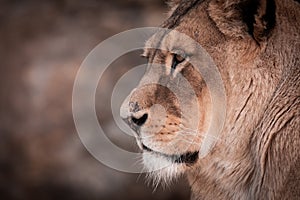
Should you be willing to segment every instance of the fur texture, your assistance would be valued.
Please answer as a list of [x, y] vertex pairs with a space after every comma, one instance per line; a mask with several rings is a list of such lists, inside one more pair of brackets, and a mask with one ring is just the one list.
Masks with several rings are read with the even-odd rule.
[[[174, 155], [197, 151], [210, 119], [211, 103], [208, 89], [201, 76], [197, 75], [190, 64], [180, 64], [180, 71], [176, 74], [181, 74], [189, 81], [196, 92], [200, 115], [196, 116], [200, 126], [195, 129], [191, 128], [190, 120], [195, 119], [195, 115], [188, 116], [186, 120], [180, 121], [180, 114], [179, 105], [172, 93], [165, 88], [153, 85], [149, 86], [138, 87], [129, 100], [125, 101], [124, 105], [134, 102], [138, 104], [140, 113], [148, 113], [148, 118], [141, 128], [138, 134], [138, 140], [149, 148], [161, 153], [145, 152], [144, 161], [146, 167], [153, 169], [159, 169], [164, 162], [170, 162], [169, 168], [162, 170], [153, 173], [157, 180], [169, 180], [174, 176], [185, 173], [189, 180], [192, 192], [192, 199], [300, 199], [300, 63], [299, 59], [300, 51], [300, 4], [293, 0], [264, 0], [260, 1], [240, 0], [212, 0], [210, 1], [178, 1], [174, 4], [173, 13], [163, 26], [171, 28], [188, 35], [201, 44], [215, 61], [223, 79], [227, 96], [226, 109], [227, 115], [225, 125], [220, 138], [211, 152], [205, 157], [197, 160], [193, 164], [175, 163], [161, 155]], [[145, 48], [145, 56], [149, 58], [150, 63], [163, 63], [166, 69], [156, 68], [150, 68], [151, 73], [147, 72], [142, 80], [150, 79], [163, 81], [170, 80], [165, 72], [171, 67], [170, 58], [174, 59], [173, 44], [181, 46], [184, 51], [188, 51], [192, 48], [178, 40], [172, 43], [172, 37], [166, 39], [170, 52], [159, 51]], [[151, 111], [150, 107], [155, 104], [159, 104], [166, 108], [166, 112], [160, 115], [158, 111]], [[186, 104], [193, 108], [190, 98], [186, 93]], [[130, 116], [137, 114], [130, 111]], [[159, 121], [165, 117], [166, 121]]]

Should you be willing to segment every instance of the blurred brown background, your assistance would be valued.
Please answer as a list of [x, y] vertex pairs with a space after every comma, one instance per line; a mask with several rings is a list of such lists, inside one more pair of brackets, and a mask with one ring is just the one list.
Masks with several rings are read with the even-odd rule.
[[[0, 58], [1, 62], [0, 71], [1, 75], [0, 84], [0, 199], [34, 199], [152, 199], [189, 199], [189, 194], [185, 179], [180, 180], [164, 190], [160, 188], [153, 192], [153, 188], [146, 186], [144, 175], [138, 178], [138, 174], [127, 174], [108, 168], [96, 160], [89, 154], [80, 141], [75, 129], [71, 109], [73, 84], [76, 73], [82, 61], [95, 46], [105, 39], [115, 34], [128, 29], [147, 26], [158, 26], [166, 16], [167, 8], [163, 0], [111, 0], [107, 1], [85, 0], [54, 0], [50, 1], [28, 0], [0, 0]], [[112, 87], [107, 87], [116, 81], [123, 69], [128, 69], [133, 65], [141, 62], [135, 53], [115, 62], [115, 66], [122, 64], [122, 68], [106, 74], [106, 78], [100, 84], [105, 85], [104, 90], [98, 92], [101, 96], [110, 97]], [[98, 112], [107, 113], [99, 117], [102, 125], [112, 131], [106, 131], [116, 139], [120, 131], [113, 123], [110, 110], [101, 102], [96, 106]], [[129, 146], [135, 146], [134, 141]]]

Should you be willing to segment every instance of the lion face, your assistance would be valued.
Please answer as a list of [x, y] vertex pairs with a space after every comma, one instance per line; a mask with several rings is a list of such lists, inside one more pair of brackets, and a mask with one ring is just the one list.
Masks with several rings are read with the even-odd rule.
[[[194, 43], [183, 36], [178, 36], [178, 32], [190, 38], [199, 45], [204, 46], [215, 43], [220, 43], [222, 36], [210, 20], [206, 12], [202, 12], [205, 7], [201, 6], [192, 10], [190, 14], [182, 18], [182, 22], [174, 30], [167, 33], [157, 33], [150, 38], [146, 43], [144, 50], [143, 56], [148, 59], [148, 65], [147, 70], [140, 83], [131, 93], [124, 102], [121, 109], [121, 116], [135, 132], [138, 146], [143, 152], [143, 161], [146, 168], [150, 171], [155, 171], [153, 174], [159, 179], [169, 180], [184, 172], [195, 164], [199, 159], [199, 153], [204, 137], [208, 130], [212, 119], [212, 101], [210, 91], [206, 83], [198, 69], [199, 66], [194, 66], [192, 60], [206, 60], [195, 53], [197, 51]], [[196, 13], [200, 17], [191, 22], [189, 18]], [[223, 57], [216, 53], [217, 57]], [[191, 27], [191, 23], [196, 24]]]
[[[154, 49], [145, 49], [144, 55], [150, 60], [148, 70], [141, 81], [138, 87], [133, 91], [128, 99], [122, 104], [128, 111], [124, 118], [131, 127], [136, 133], [137, 142], [144, 154], [143, 157], [145, 166], [151, 171], [163, 168], [168, 171], [173, 171], [177, 173], [184, 171], [185, 166], [196, 162], [203, 135], [206, 132], [210, 117], [210, 95], [205, 83], [201, 77], [199, 72], [188, 62], [188, 59], [178, 54], [178, 49], [173, 49], [173, 46], [168, 46], [169, 51], [165, 51], [159, 50], [154, 53]], [[146, 83], [149, 79], [157, 84], [151, 83]], [[180, 51], [185, 51], [181, 48]]]
[[[189, 167], [195, 164], [199, 158], [199, 151], [205, 134], [208, 130], [211, 119], [211, 109], [212, 103], [209, 89], [199, 70], [190, 62], [196, 57], [194, 44], [190, 43], [187, 39], [175, 33], [179, 32], [195, 40], [195, 35], [191, 35], [183, 24], [172, 31], [164, 34], [158, 33], [151, 37], [146, 43], [144, 50], [143, 56], [148, 59], [148, 66], [145, 74], [137, 88], [135, 88], [124, 102], [121, 109], [121, 113], [122, 117], [136, 133], [136, 137], [138, 145], [143, 152], [143, 160], [145, 165], [150, 172], [155, 170], [158, 177], [168, 180], [172, 177], [182, 173]], [[197, 36], [201, 37], [198, 32], [196, 32]]]
[[[169, 180], [177, 175], [200, 166], [201, 169], [209, 171], [215, 167], [216, 171], [230, 167], [229, 163], [239, 160], [238, 156], [243, 156], [249, 142], [250, 133], [254, 128], [250, 125], [257, 123], [265, 105], [278, 80], [279, 73], [275, 69], [271, 71], [269, 67], [274, 65], [272, 53], [268, 52], [266, 44], [273, 30], [275, 10], [261, 7], [250, 1], [248, 5], [241, 1], [234, 1], [230, 4], [225, 1], [181, 1], [172, 9], [173, 13], [163, 26], [187, 35], [201, 45], [213, 59], [221, 74], [226, 92], [227, 102], [223, 102], [227, 112], [226, 125], [222, 131], [222, 135], [214, 151], [215, 155], [203, 159], [199, 158], [199, 150], [203, 144], [204, 138], [213, 120], [213, 105], [210, 90], [204, 78], [198, 70], [198, 66], [194, 65], [193, 59], [202, 60], [201, 56], [195, 58], [195, 46], [181, 37], [175, 37], [173, 31], [163, 34], [156, 34], [147, 41], [143, 54], [148, 60], [148, 66], [145, 74], [137, 88], [134, 89], [124, 102], [121, 109], [121, 116], [135, 132], [138, 145], [143, 152], [143, 160], [146, 167], [149, 171], [157, 171], [153, 174], [159, 179]], [[224, 158], [222, 152], [227, 152], [231, 158]], [[265, 15], [269, 18], [258, 18], [253, 15]], [[250, 15], [254, 18], [244, 19], [244, 15]], [[259, 92], [262, 88], [265, 91], [263, 97]], [[218, 173], [210, 173], [213, 178]], [[247, 112], [256, 114], [246, 115]], [[200, 170], [195, 170], [196, 175]], [[224, 159], [224, 163], [218, 162]], [[251, 9], [246, 10], [250, 5]], [[236, 166], [243, 166], [238, 163]], [[212, 177], [212, 185], [214, 181]]]

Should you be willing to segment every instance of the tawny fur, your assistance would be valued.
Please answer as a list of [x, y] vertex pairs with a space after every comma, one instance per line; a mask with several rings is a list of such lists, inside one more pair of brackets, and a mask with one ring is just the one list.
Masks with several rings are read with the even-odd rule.
[[[251, 1], [258, 3], [250, 13], [254, 15], [246, 22], [243, 17], [245, 9], [239, 7], [247, 5], [248, 0], [211, 0], [193, 4], [192, 8], [182, 11], [183, 15], [175, 17], [173, 15], [164, 23], [164, 27], [170, 27], [188, 35], [200, 43], [212, 57], [216, 63], [224, 81], [227, 98], [226, 110], [227, 114], [225, 125], [220, 138], [211, 152], [205, 157], [198, 160], [196, 164], [185, 168], [185, 172], [189, 180], [192, 192], [192, 199], [300, 199], [300, 63], [299, 59], [300, 51], [300, 4], [293, 0], [279, 0]], [[209, 104], [208, 92], [200, 92], [199, 101], [204, 107]], [[138, 102], [147, 102], [153, 96], [141, 94], [133, 99]], [[175, 103], [174, 99], [165, 98], [163, 104], [170, 104]], [[158, 60], [159, 56], [153, 53], [149, 53], [152, 61]], [[170, 136], [162, 134], [156, 137], [161, 141]], [[174, 5], [173, 13], [180, 7], [182, 3], [178, 2]], [[154, 146], [163, 146], [164, 143], [152, 141]], [[165, 131], [169, 130], [170, 126], [165, 126]], [[198, 119], [205, 121], [207, 117]], [[162, 57], [159, 62], [164, 62]], [[192, 79], [199, 79], [197, 76]], [[188, 4], [186, 0], [184, 6]]]

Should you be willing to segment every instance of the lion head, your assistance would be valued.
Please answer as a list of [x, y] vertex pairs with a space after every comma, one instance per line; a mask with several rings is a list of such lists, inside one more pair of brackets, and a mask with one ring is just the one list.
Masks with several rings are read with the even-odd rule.
[[[143, 152], [143, 160], [145, 165], [157, 180], [163, 179], [167, 181], [185, 172], [190, 180], [194, 199], [255, 199], [259, 197], [270, 198], [281, 197], [285, 183], [291, 181], [289, 172], [280, 169], [280, 165], [285, 163], [293, 170], [299, 163], [299, 153], [295, 153], [295, 149], [299, 149], [300, 142], [299, 125], [299, 74], [300, 8], [299, 3], [292, 0], [283, 1], [267, 0], [258, 1], [244, 0], [190, 0], [172, 2], [170, 17], [163, 23], [162, 28], [166, 28], [170, 31], [159, 31], [146, 42], [143, 56], [148, 59], [148, 67], [140, 83], [125, 100], [121, 109], [121, 116], [135, 132], [138, 145]], [[221, 77], [226, 98], [213, 97], [208, 81], [210, 75], [198, 70], [199, 66], [210, 69], [212, 59]], [[200, 148], [207, 144], [207, 134], [214, 125], [220, 123], [213, 114], [223, 108], [226, 115], [223, 127], [215, 141], [205, 156], [201, 156]], [[202, 47], [205, 52], [198, 54], [194, 43], [184, 36], [177, 36], [177, 32], [182, 33]], [[273, 153], [282, 150], [287, 155], [293, 155], [294, 159], [286, 159]], [[276, 171], [276, 184], [270, 174]], [[289, 138], [293, 138], [293, 144], [288, 144]], [[295, 176], [299, 181], [299, 171]], [[213, 98], [218, 98], [215, 104]], [[288, 132], [289, 136], [283, 136]]]

